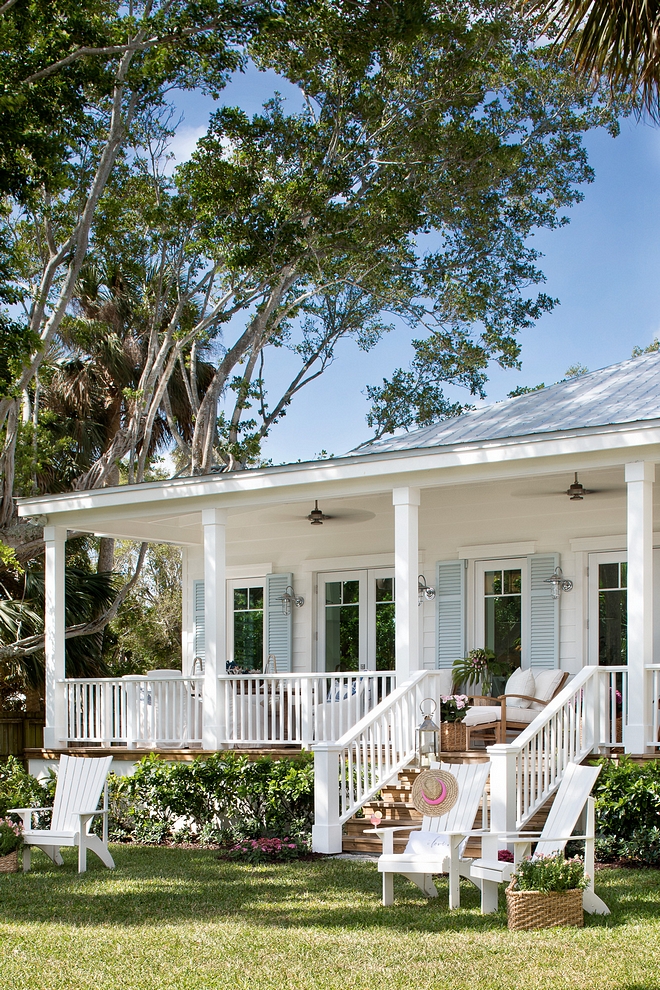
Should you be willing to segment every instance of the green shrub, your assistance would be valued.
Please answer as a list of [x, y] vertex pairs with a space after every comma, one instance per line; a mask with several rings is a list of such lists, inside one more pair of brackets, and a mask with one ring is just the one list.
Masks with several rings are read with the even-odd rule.
[[619, 761], [602, 760], [602, 769], [595, 788], [596, 806], [597, 855], [601, 862], [623, 857], [654, 865], [660, 863], [659, 837], [660, 817], [660, 762], [654, 761], [638, 764], [623, 756]]
[[584, 889], [590, 880], [585, 875], [583, 861], [577, 857], [570, 859], [565, 859], [562, 853], [552, 855], [541, 855], [530, 857], [522, 861], [516, 868], [514, 875], [517, 889], [521, 891], [560, 892], [577, 889]]
[[190, 762], [167, 763], [154, 755], [143, 758], [131, 777], [111, 777], [110, 800], [110, 837], [120, 841], [161, 842], [166, 840], [215, 842], [222, 841], [238, 841], [243, 838], [299, 836], [310, 833], [313, 813], [313, 761], [308, 754], [297, 760], [263, 758], [253, 761], [242, 755], [219, 753], [207, 758], [198, 758]]
[[54, 789], [49, 784], [43, 785], [34, 777], [27, 772], [20, 761], [13, 756], [9, 756], [6, 762], [0, 765], [0, 817], [4, 817], [10, 807], [48, 807], [52, 805]]
[[621, 856], [635, 861], [641, 864], [660, 866], [660, 829], [655, 826], [651, 828], [642, 828], [635, 830], [630, 838], [619, 841], [619, 852]]

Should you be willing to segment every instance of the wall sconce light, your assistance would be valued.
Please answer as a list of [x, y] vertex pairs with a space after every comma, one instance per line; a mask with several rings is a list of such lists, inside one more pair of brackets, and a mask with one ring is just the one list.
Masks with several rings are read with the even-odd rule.
[[286, 591], [279, 599], [282, 603], [283, 614], [288, 615], [291, 613], [292, 607], [301, 608], [304, 604], [304, 597], [296, 595], [293, 586], [287, 586]]
[[426, 580], [423, 574], [418, 575], [418, 605], [421, 606], [424, 599], [428, 601], [433, 601], [436, 596], [436, 590], [427, 584]]
[[573, 582], [569, 579], [564, 579], [561, 566], [557, 566], [554, 571], [551, 577], [544, 579], [544, 583], [550, 583], [552, 586], [552, 595], [553, 599], [558, 599], [560, 595], [560, 591], [569, 592], [573, 589]]

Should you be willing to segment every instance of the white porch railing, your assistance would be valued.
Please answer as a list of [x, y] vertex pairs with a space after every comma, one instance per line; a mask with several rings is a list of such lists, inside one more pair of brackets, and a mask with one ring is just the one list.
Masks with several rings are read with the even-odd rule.
[[68, 742], [102, 744], [124, 744], [129, 747], [176, 747], [202, 745], [202, 701], [203, 677], [184, 677], [175, 674], [171, 677], [135, 677], [91, 679], [68, 679], [64, 682], [68, 721]]
[[394, 688], [396, 676], [393, 672], [373, 672], [364, 671], [357, 673], [229, 676], [220, 678], [225, 716], [226, 735], [220, 742], [251, 744], [265, 743], [310, 745], [314, 741], [336, 740], [374, 709]]
[[[224, 733], [218, 741], [220, 745], [295, 744], [306, 746], [313, 742], [337, 739], [375, 708], [394, 687], [396, 680], [394, 672], [365, 672], [360, 673], [229, 676], [220, 678]], [[109, 745], [123, 744], [130, 748], [201, 746], [203, 734], [203, 675], [188, 678], [172, 671], [172, 676], [83, 679], [68, 679], [63, 682], [68, 720], [67, 735], [69, 742]]]
[[651, 737], [648, 741], [648, 746], [657, 749], [660, 747], [660, 664], [647, 666], [648, 675], [651, 679], [651, 703], [652, 707], [651, 718]]

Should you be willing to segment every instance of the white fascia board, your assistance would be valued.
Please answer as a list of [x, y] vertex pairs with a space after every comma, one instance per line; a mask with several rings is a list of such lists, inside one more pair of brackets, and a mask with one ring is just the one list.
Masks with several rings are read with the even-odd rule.
[[574, 468], [575, 457], [590, 458], [580, 463], [581, 467], [606, 467], [640, 459], [660, 461], [660, 423], [619, 426], [559, 435], [540, 435], [449, 447], [400, 451], [350, 456], [323, 461], [198, 477], [17, 500], [20, 517], [35, 515], [57, 516], [58, 524], [66, 525], [65, 515], [70, 514], [72, 526], [88, 512], [90, 524], [97, 511], [100, 517], [123, 515], [122, 508], [135, 518], [190, 512], [192, 507], [189, 500], [194, 499], [196, 512], [206, 505], [227, 507], [309, 499], [308, 489], [313, 486], [316, 495], [348, 496], [365, 492], [386, 492], [402, 484], [401, 477], [406, 475], [406, 482], [424, 488], [518, 477], [527, 473], [529, 459], [535, 459], [534, 474], [551, 474]]

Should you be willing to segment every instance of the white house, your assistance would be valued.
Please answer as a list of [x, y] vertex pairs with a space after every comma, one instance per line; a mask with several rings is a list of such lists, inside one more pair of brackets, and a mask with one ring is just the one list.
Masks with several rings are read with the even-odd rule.
[[[483, 645], [534, 670], [559, 666], [573, 675], [566, 688], [515, 743], [490, 748], [505, 794], [501, 810], [492, 809], [502, 828], [524, 821], [559, 782], [566, 761], [623, 742], [627, 751], [640, 754], [658, 747], [658, 699], [660, 695], [660, 622], [654, 624], [654, 571], [660, 564], [660, 533], [654, 533], [654, 475], [660, 456], [660, 355], [653, 353], [324, 461], [25, 499], [18, 510], [22, 516], [46, 516], [46, 748], [59, 751], [80, 742], [129, 748], [188, 746], [207, 751], [239, 745], [302, 745], [315, 747], [318, 780], [333, 781], [337, 767], [344, 783], [336, 796], [333, 785], [318, 793], [316, 848], [336, 849], [341, 822], [412, 756], [419, 699], [449, 692], [451, 661]], [[183, 671], [114, 680], [67, 680], [64, 661], [64, 553], [67, 530], [181, 545], [183, 552]]]

